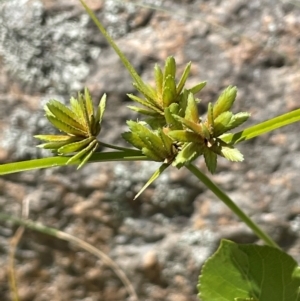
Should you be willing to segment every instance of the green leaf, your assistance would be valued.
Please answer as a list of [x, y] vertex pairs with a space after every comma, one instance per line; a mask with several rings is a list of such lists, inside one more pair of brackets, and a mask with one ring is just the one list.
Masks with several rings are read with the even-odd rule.
[[299, 269], [297, 262], [290, 256], [286, 253], [276, 248], [268, 246], [237, 244], [226, 240], [222, 240], [221, 245], [215, 254], [210, 258], [206, 262], [202, 268], [202, 272], [200, 276], [198, 285], [199, 297], [202, 301], [224, 301], [243, 300], [249, 300], [270, 301], [300, 301], [299, 286], [300, 286]]
[[176, 73], [176, 64], [175, 60], [173, 56], [169, 56], [166, 60], [165, 64], [164, 73], [164, 81], [165, 81], [167, 77], [171, 77], [171, 78], [175, 79]]
[[161, 114], [163, 109], [157, 106], [159, 106], [158, 104], [154, 104], [140, 98], [132, 94], [127, 94], [127, 95], [130, 99], [139, 103], [151, 109], [156, 112]]
[[185, 119], [191, 121], [195, 123], [198, 123], [199, 121], [199, 115], [196, 101], [193, 94], [191, 93], [189, 93], [187, 101], [187, 105], [185, 113]]
[[81, 150], [84, 148], [94, 140], [96, 139], [93, 137], [89, 137], [80, 141], [75, 142], [67, 144], [59, 148], [58, 151], [60, 154], [64, 154], [73, 153]]
[[172, 147], [173, 143], [173, 140], [167, 135], [166, 135], [162, 129], [159, 129], [158, 132], [158, 134], [163, 144], [163, 146], [166, 152], [166, 158], [172, 155], [173, 153]]
[[52, 142], [44, 143], [36, 146], [39, 148], [54, 150], [56, 151], [58, 149], [66, 144], [68, 142], [62, 141], [58, 141], [56, 142]]
[[147, 182], [138, 193], [134, 198], [135, 201], [145, 190], [147, 188], [158, 178], [167, 167], [170, 165], [165, 163], [161, 165], [158, 170], [157, 169]]
[[227, 131], [229, 127], [229, 125], [233, 117], [233, 113], [229, 111], [227, 111], [222, 113], [214, 120], [214, 124], [213, 133], [214, 137], [217, 137]]
[[61, 141], [67, 142], [71, 141], [76, 141], [76, 139], [77, 138], [66, 135], [35, 135], [34, 138], [36, 138], [40, 140], [52, 142], [63, 142]]
[[213, 112], [214, 119], [218, 117], [221, 114], [225, 112], [230, 110], [234, 102], [236, 97], [237, 91], [236, 87], [230, 86], [228, 86], [221, 94], [218, 99], [215, 105], [214, 106], [214, 114]]
[[145, 143], [141, 140], [137, 134], [132, 132], [126, 132], [121, 134], [122, 138], [137, 148], [141, 150], [142, 150], [143, 147], [145, 147]]
[[162, 158], [161, 155], [156, 152], [151, 148], [151, 149], [147, 147], [142, 148], [142, 150], [143, 154], [147, 156], [148, 158], [154, 160], [152, 161], [163, 162], [165, 158]]
[[84, 93], [84, 97], [86, 108], [87, 113], [89, 122], [91, 122], [91, 116], [95, 115], [94, 114], [94, 108], [91, 95], [90, 94], [89, 90], [85, 87]]
[[81, 123], [84, 128], [85, 128], [84, 116], [80, 106], [77, 99], [73, 97], [71, 97], [70, 100], [71, 108], [73, 112], [74, 112], [76, 116], [76, 120]]
[[177, 86], [177, 94], [180, 94], [182, 91], [185, 85], [187, 79], [190, 72], [191, 64], [191, 62], [189, 62], [186, 66], [182, 75]]
[[133, 86], [146, 98], [148, 102], [153, 104], [157, 104], [156, 97], [156, 93], [153, 89], [153, 88], [149, 86], [144, 83], [143, 84], [142, 86], [138, 85], [137, 83], [133, 83]]
[[206, 165], [208, 169], [212, 174], [216, 172], [215, 171], [217, 166], [217, 154], [216, 154], [208, 149], [209, 148], [204, 148], [204, 152], [203, 153], [205, 160]]
[[61, 131], [62, 131], [69, 134], [80, 136], [85, 136], [86, 134], [86, 132], [80, 129], [73, 127], [68, 124], [67, 124], [60, 120], [55, 117], [48, 115], [46, 115], [47, 118], [53, 125], [55, 127]]
[[226, 159], [231, 161], [240, 162], [244, 160], [244, 158], [243, 156], [238, 149], [235, 148], [230, 146], [222, 146], [221, 149], [221, 153]]
[[240, 112], [238, 113], [233, 115], [231, 119], [229, 124], [227, 126], [227, 131], [235, 128], [242, 124], [246, 121], [247, 121], [251, 114], [247, 112]]
[[158, 96], [162, 95], [163, 87], [163, 73], [160, 67], [156, 64], [154, 68], [155, 80], [156, 85], [157, 95]]
[[178, 129], [182, 129], [183, 128], [182, 123], [175, 118], [176, 115], [174, 115], [171, 113], [171, 109], [172, 105], [168, 108], [165, 108], [164, 112], [166, 123], [167, 121], [167, 126], [172, 130]]
[[101, 124], [105, 110], [106, 106], [106, 98], [107, 98], [106, 94], [102, 94], [104, 95], [102, 96], [98, 106], [95, 119], [96, 121], [97, 122]]
[[200, 135], [203, 135], [202, 126], [202, 124], [197, 124], [186, 119], [176, 115], [173, 115], [173, 116], [176, 120], [180, 122], [188, 128], [195, 132], [196, 133]]
[[180, 168], [185, 165], [191, 162], [197, 158], [199, 156], [203, 154], [203, 146], [198, 143], [186, 143], [183, 147], [182, 149], [177, 155], [172, 165], [178, 168]]
[[191, 142], [200, 143], [204, 143], [204, 141], [202, 137], [197, 134], [196, 133], [184, 130], [173, 130], [168, 133], [169, 136], [176, 141], [183, 142]]
[[133, 106], [126, 106], [130, 109], [140, 114], [150, 116], [156, 117], [161, 116], [155, 111], [151, 111], [146, 109]]
[[207, 117], [207, 121], [210, 126], [214, 128], [214, 122], [213, 111], [213, 107], [212, 103], [209, 103], [208, 106]]
[[86, 129], [87, 134], [90, 136], [92, 135], [90, 129], [90, 121], [88, 109], [87, 103], [82, 94], [78, 93], [78, 102], [82, 113], [83, 119], [84, 124]]
[[167, 76], [166, 80], [164, 81], [163, 94], [162, 93], [163, 101], [163, 106], [164, 108], [169, 106], [171, 103], [175, 102], [177, 97], [176, 92], [176, 87], [174, 79], [170, 76]]
[[93, 152], [97, 149], [98, 145], [99, 145], [97, 140], [94, 140], [84, 148], [78, 152], [67, 161], [67, 164], [72, 164], [77, 161], [77, 160], [82, 159], [82, 161], [79, 165], [77, 169], [81, 168], [87, 160], [84, 159], [88, 156], [90, 157], [91, 156], [90, 152], [92, 151]]
[[146, 117], [145, 121], [152, 130], [157, 130], [164, 127], [166, 124], [166, 122], [163, 116], [157, 114], [156, 116], [147, 118]]
[[206, 86], [206, 82], [202, 82], [198, 84], [187, 90], [193, 94], [195, 94], [199, 92]]
[[[165, 158], [165, 152], [160, 137], [145, 126], [139, 123], [129, 120], [127, 123], [131, 131], [137, 135], [141, 140], [143, 142], [145, 146], [150, 152], [151, 153], [155, 154], [156, 158], [160, 158], [159, 162], [160, 161], [163, 161]], [[146, 154], [143, 149], [141, 150]]]
[[75, 128], [77, 128], [83, 131], [85, 131], [85, 127], [78, 121], [78, 118], [74, 112], [73, 112], [67, 107], [61, 103], [55, 100], [50, 100], [45, 106], [45, 110], [47, 115], [48, 115], [50, 111], [50, 115]]
[[98, 141], [94, 140], [88, 147], [88, 151], [86, 151], [86, 155], [82, 158], [82, 160], [79, 165], [78, 164], [77, 170], [81, 168], [82, 166], [86, 164], [92, 155], [97, 149], [99, 145]]
[[170, 113], [178, 115], [179, 110], [180, 108], [179, 109], [179, 104], [177, 103], [173, 103], [168, 107], [170, 111]]
[[293, 123], [300, 121], [300, 109], [292, 111], [268, 120], [250, 127], [246, 128], [246, 129], [235, 134], [230, 134], [222, 135], [222, 140], [228, 143], [232, 144], [236, 144], [245, 140], [248, 140], [264, 134], [274, 130]]
[[211, 132], [209, 128], [203, 123], [200, 124], [200, 125], [202, 133], [202, 136], [208, 140], [210, 140], [211, 136]]

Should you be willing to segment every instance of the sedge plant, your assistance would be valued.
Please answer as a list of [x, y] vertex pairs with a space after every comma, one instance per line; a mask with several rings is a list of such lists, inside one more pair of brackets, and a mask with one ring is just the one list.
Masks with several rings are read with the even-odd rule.
[[[216, 173], [218, 157], [223, 157], [230, 161], [241, 162], [244, 158], [236, 146], [241, 142], [261, 135], [291, 123], [300, 121], [300, 108], [235, 133], [231, 131], [246, 122], [251, 115], [247, 112], [234, 112], [233, 107], [238, 88], [229, 85], [219, 96], [216, 101], [208, 104], [206, 117], [201, 118], [198, 109], [199, 100], [196, 95], [207, 85], [203, 81], [190, 88], [186, 87], [191, 65], [187, 64], [182, 74], [178, 78], [175, 58], [171, 56], [166, 59], [164, 67], [155, 65], [154, 70], [155, 88], [144, 82], [88, 6], [81, 0], [82, 4], [100, 31], [117, 53], [132, 77], [134, 86], [138, 93], [127, 95], [136, 104], [128, 107], [142, 116], [138, 121], [127, 120], [128, 130], [121, 136], [132, 146], [128, 148], [111, 145], [101, 140], [101, 122], [105, 117], [106, 95], [102, 97], [97, 108], [93, 108], [93, 101], [87, 88], [75, 98], [70, 98], [70, 108], [55, 100], [50, 100], [45, 106], [45, 115], [51, 124], [62, 133], [57, 135], [42, 133], [34, 137], [44, 142], [38, 146], [50, 150], [57, 156], [46, 158], [0, 165], [0, 175], [32, 169], [74, 164], [81, 168], [90, 162], [109, 161], [130, 161], [145, 160], [161, 162], [161, 165], [135, 197], [136, 198], [168, 168], [172, 166], [178, 169], [186, 168], [202, 182], [242, 220], [267, 246], [242, 246], [223, 240], [220, 248], [207, 262], [199, 279], [199, 296], [203, 301], [222, 300], [252, 301], [277, 300], [300, 300], [298, 292], [300, 284], [299, 269], [297, 263], [280, 249], [276, 242], [243, 212], [208, 176], [192, 163], [198, 158], [203, 157], [209, 173]], [[268, 262], [271, 258], [273, 262], [277, 260], [283, 264], [278, 269], [279, 277], [272, 276], [272, 263]], [[269, 277], [273, 277], [273, 281], [278, 281], [276, 296], [268, 285]], [[98, 150], [101, 145], [114, 150], [103, 152]], [[221, 266], [218, 273], [216, 266]], [[222, 291], [217, 291], [220, 285]], [[229, 278], [227, 271], [231, 273]], [[223, 298], [217, 298], [221, 294]]]

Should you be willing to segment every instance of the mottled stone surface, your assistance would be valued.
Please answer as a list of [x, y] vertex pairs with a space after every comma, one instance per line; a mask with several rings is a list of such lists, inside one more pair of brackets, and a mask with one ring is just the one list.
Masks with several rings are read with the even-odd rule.
[[[90, 243], [108, 255], [127, 273], [141, 301], [197, 301], [196, 285], [199, 271], [204, 261], [216, 248], [221, 237], [244, 243], [259, 242], [249, 229], [207, 189], [185, 170], [169, 169], [134, 202], [134, 196], [159, 165], [148, 162], [124, 163], [91, 163], [78, 172], [71, 166], [13, 174], [0, 178], [0, 211], [19, 216], [24, 199], [30, 202], [30, 218], [69, 233]], [[146, 1], [143, 7], [135, 5], [134, 1], [91, 0], [87, 1], [142, 77], [154, 85], [153, 68], [155, 63], [162, 64], [167, 56], [174, 55], [178, 64], [178, 74], [188, 61], [193, 62], [188, 86], [207, 79], [208, 83], [199, 96], [202, 100], [200, 108], [204, 114], [208, 102], [215, 101], [221, 90], [229, 84], [238, 86], [238, 96], [234, 107], [234, 111], [249, 111], [253, 115], [246, 125], [251, 125], [300, 107], [299, 41], [300, 37], [299, 8], [290, 3], [277, 0], [249, 1], [242, 0], [222, 1], [185, 0], [179, 1]], [[70, 96], [87, 85], [97, 100], [104, 92], [108, 93], [108, 102], [101, 135], [103, 142], [125, 145], [119, 135], [126, 130], [126, 120], [139, 118], [125, 106], [131, 103], [125, 94], [134, 92], [131, 78], [116, 55], [75, 0], [3, 0], [0, 6], [0, 163], [49, 156], [50, 152], [38, 150], [35, 146], [38, 142], [31, 136], [53, 130], [43, 116], [43, 107], [47, 100], [54, 98], [67, 103]], [[214, 180], [289, 253], [300, 263], [300, 185], [300, 144], [298, 123], [238, 145], [246, 160], [242, 163], [232, 163], [221, 159]], [[129, 300], [123, 284], [106, 263], [75, 246], [32, 231], [26, 230], [16, 254], [16, 272], [21, 301], [90, 301]], [[6, 269], [10, 239], [16, 229], [8, 223], [0, 223], [0, 301], [10, 301]], [[196, 163], [201, 169], [206, 170], [201, 157]], [[150, 9], [147, 5], [156, 6], [161, 9]]]

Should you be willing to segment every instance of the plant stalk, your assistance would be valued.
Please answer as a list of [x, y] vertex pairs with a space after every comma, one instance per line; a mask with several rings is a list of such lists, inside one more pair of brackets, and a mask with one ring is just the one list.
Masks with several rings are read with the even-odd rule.
[[230, 198], [227, 194], [223, 191], [211, 180], [204, 174], [195, 166], [192, 164], [190, 164], [185, 167], [190, 171], [202, 182], [221, 200], [251, 229], [259, 238], [263, 240], [265, 244], [276, 248], [281, 249], [274, 240], [258, 226], [255, 222], [251, 220], [249, 216], [244, 213]]

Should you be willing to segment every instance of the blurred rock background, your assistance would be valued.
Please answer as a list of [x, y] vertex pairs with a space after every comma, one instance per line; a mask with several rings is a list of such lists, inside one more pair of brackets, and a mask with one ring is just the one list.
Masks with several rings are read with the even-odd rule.
[[[185, 170], [168, 169], [136, 202], [132, 198], [158, 166], [150, 162], [90, 164], [77, 172], [74, 167], [64, 167], [13, 174], [0, 178], [0, 211], [20, 216], [22, 200], [30, 199], [30, 218], [74, 235], [89, 242], [109, 255], [126, 273], [132, 282], [140, 299], [146, 301], [197, 301], [196, 283], [201, 266], [207, 257], [216, 249], [221, 238], [227, 238], [240, 243], [257, 243], [257, 238], [214, 195]], [[200, 108], [204, 114], [208, 102], [215, 101], [222, 89], [231, 84], [238, 86], [238, 96], [234, 107], [234, 111], [250, 111], [252, 116], [247, 126], [300, 107], [300, 23], [299, 4], [286, 1], [206, 0], [147, 0], [143, 1], [89, 0], [89, 4], [144, 79], [153, 84], [153, 67], [156, 62], [162, 65], [167, 56], [172, 55], [176, 58], [179, 74], [189, 60], [193, 62], [189, 85], [205, 80], [209, 82], [199, 96], [202, 100]], [[105, 91], [109, 96], [101, 136], [105, 142], [123, 144], [119, 134], [126, 130], [125, 120], [139, 117], [125, 107], [131, 103], [125, 94], [134, 92], [129, 74], [76, 0], [1, 0], [0, 8], [0, 163], [50, 156], [48, 152], [37, 149], [33, 134], [50, 132], [51, 128], [43, 116], [43, 106], [51, 97], [68, 103], [70, 96], [87, 86], [97, 101]], [[298, 123], [238, 145], [246, 160], [242, 163], [230, 163], [221, 159], [214, 180], [291, 255], [300, 263], [300, 144]], [[85, 252], [64, 242], [26, 230], [17, 251], [16, 268], [21, 301], [96, 301], [129, 300], [123, 285], [107, 265]], [[16, 228], [2, 222], [0, 229], [0, 301], [10, 301], [6, 270], [9, 241]], [[201, 158], [196, 164], [205, 171], [205, 166]]]

